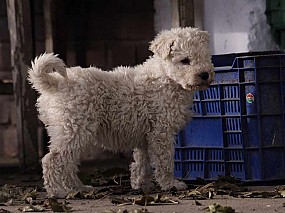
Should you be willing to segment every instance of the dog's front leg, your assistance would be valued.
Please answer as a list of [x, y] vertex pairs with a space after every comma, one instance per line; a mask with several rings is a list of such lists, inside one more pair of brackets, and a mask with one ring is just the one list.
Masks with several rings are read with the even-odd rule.
[[143, 147], [137, 148], [134, 150], [133, 155], [134, 162], [132, 163], [130, 167], [131, 175], [131, 185], [133, 189], [142, 189], [144, 193], [148, 193], [154, 186], [155, 185], [151, 182], [152, 174], [152, 169], [150, 165], [150, 162], [147, 149], [147, 144], [145, 143]]
[[175, 186], [179, 190], [183, 190], [187, 188], [187, 186], [184, 182], [176, 180], [174, 177], [174, 159], [173, 161], [174, 154], [174, 150], [175, 134], [169, 130], [160, 128], [160, 130], [155, 130], [148, 134], [148, 152], [150, 159], [151, 164], [155, 171], [155, 176], [156, 180], [159, 184], [163, 190], [168, 190]]

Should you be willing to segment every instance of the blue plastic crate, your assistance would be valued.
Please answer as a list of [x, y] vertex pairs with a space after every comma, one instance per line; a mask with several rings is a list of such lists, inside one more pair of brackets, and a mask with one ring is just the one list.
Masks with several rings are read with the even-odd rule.
[[242, 180], [257, 181], [280, 179], [285, 179], [285, 58], [285, 54], [281, 53], [261, 53], [248, 55], [247, 54], [237, 54], [213, 56], [213, 62], [215, 66], [216, 77], [214, 82], [209, 89], [202, 91], [198, 91], [194, 96], [193, 110], [195, 113], [193, 120], [178, 134], [175, 155], [175, 176], [184, 180], [195, 180], [198, 176], [207, 180], [215, 179], [220, 175], [231, 175]]

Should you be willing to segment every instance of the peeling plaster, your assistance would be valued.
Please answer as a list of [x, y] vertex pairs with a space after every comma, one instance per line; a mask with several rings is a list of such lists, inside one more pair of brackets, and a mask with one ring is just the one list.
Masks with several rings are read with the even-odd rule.
[[260, 51], [277, 50], [278, 48], [273, 39], [270, 33], [270, 27], [267, 23], [265, 12], [266, 6], [266, 0], [224, 0], [204, 0], [204, 23], [205, 29], [210, 33], [211, 37], [210, 45], [213, 54], [235, 53], [239, 52]]

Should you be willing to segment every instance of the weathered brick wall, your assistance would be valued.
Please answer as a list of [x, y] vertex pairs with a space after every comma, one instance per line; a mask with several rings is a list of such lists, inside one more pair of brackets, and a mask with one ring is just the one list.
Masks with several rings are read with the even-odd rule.
[[[84, 38], [85, 48], [86, 66], [93, 65], [105, 69], [110, 69], [120, 65], [131, 66], [143, 62], [152, 53], [148, 51], [149, 42], [154, 38], [154, 17], [153, 0], [117, 0], [95, 1], [89, 0], [85, 2]], [[74, 18], [73, 16], [75, 11], [69, 12], [69, 22], [67, 27], [68, 31], [68, 48], [67, 65], [75, 65], [74, 54], [76, 42], [83, 42], [75, 39], [76, 26], [73, 22]]]

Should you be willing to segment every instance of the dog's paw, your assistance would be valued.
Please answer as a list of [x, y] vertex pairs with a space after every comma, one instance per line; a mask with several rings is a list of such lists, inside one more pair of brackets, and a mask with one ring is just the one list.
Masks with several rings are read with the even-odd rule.
[[188, 188], [186, 184], [182, 181], [176, 180], [174, 180], [174, 182], [173, 187], [174, 187], [179, 191], [186, 190]]

